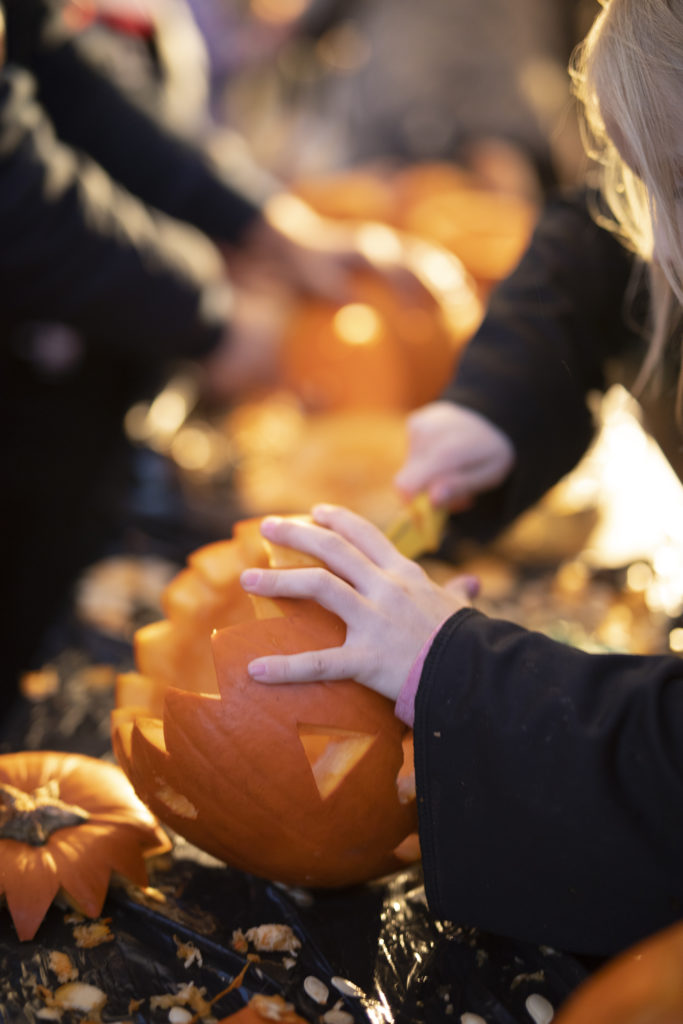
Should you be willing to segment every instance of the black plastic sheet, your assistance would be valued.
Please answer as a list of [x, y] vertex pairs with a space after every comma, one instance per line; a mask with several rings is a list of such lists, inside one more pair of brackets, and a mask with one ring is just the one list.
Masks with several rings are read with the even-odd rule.
[[[79, 973], [79, 980], [101, 988], [108, 996], [100, 1020], [156, 1024], [169, 1019], [167, 1007], [152, 1009], [152, 997], [175, 994], [191, 983], [209, 1001], [228, 987], [246, 964], [246, 955], [233, 949], [233, 932], [275, 922], [289, 925], [302, 944], [298, 954], [262, 953], [249, 965], [241, 985], [211, 1006], [214, 1020], [235, 1012], [256, 992], [282, 995], [306, 1021], [317, 1022], [336, 1004], [358, 1022], [413, 1024], [460, 1021], [462, 1013], [478, 1014], [487, 1024], [510, 1024], [534, 1020], [525, 1007], [528, 995], [538, 993], [556, 1008], [585, 975], [585, 968], [572, 958], [552, 950], [506, 940], [457, 925], [436, 922], [427, 913], [419, 867], [346, 892], [311, 893], [283, 888], [222, 866], [181, 842], [174, 852], [170, 866], [154, 873], [151, 882], [166, 898], [162, 904], [131, 887], [113, 886], [103, 912], [114, 939], [91, 949], [77, 948], [66, 910], [53, 905], [34, 941], [18, 944], [6, 911], [0, 919], [0, 1012], [4, 1021], [37, 1024], [46, 1002], [36, 994], [36, 982], [54, 990], [57, 983], [48, 963], [51, 950], [66, 951]], [[303, 980], [310, 975], [324, 982], [330, 991], [326, 1005], [315, 1003], [306, 993]], [[192, 942], [202, 958], [186, 966], [177, 944]], [[339, 977], [353, 984], [357, 995], [344, 995], [334, 984]], [[81, 1013], [65, 1012], [62, 1024], [84, 1020]], [[141, 1001], [138, 1009], [130, 1012], [131, 1001]]]
[[[564, 953], [479, 932], [460, 922], [436, 922], [428, 912], [419, 865], [372, 883], [344, 890], [312, 891], [284, 887], [226, 867], [177, 837], [172, 854], [149, 866], [152, 896], [132, 886], [113, 883], [102, 916], [108, 920], [113, 939], [88, 950], [78, 947], [64, 906], [52, 906], [34, 941], [18, 943], [7, 909], [0, 909], [0, 1019], [7, 1024], [36, 1024], [45, 1020], [46, 1002], [36, 985], [54, 990], [58, 983], [49, 961], [52, 950], [67, 952], [78, 972], [78, 980], [102, 989], [108, 998], [99, 1018], [103, 1024], [158, 1024], [169, 1021], [169, 1007], [153, 1007], [154, 997], [178, 994], [191, 983], [209, 1003], [230, 985], [247, 963], [246, 953], [234, 949], [233, 933], [276, 922], [290, 926], [302, 945], [295, 955], [262, 952], [247, 968], [242, 984], [214, 1003], [204, 1021], [218, 1020], [239, 1010], [255, 992], [281, 995], [310, 1024], [326, 1024], [325, 1014], [336, 1007], [358, 1024], [460, 1024], [462, 1014], [474, 1014], [487, 1024], [529, 1024], [535, 1020], [527, 1005], [528, 996], [542, 996], [555, 1010], [588, 973], [587, 965]], [[24, 701], [2, 731], [0, 750], [49, 749], [74, 751], [112, 760], [108, 716], [113, 703], [112, 686], [93, 685], [89, 669], [108, 664], [113, 672], [133, 664], [129, 645], [95, 631], [71, 618], [56, 631], [51, 664], [60, 679], [54, 694], [37, 702]], [[316, 1003], [305, 993], [304, 980], [311, 975], [325, 983], [330, 993], [325, 1005]], [[177, 943], [193, 942], [202, 957], [186, 965]], [[80, 1012], [65, 1011], [60, 1024], [81, 1024], [92, 1019]], [[344, 995], [334, 984], [339, 977], [353, 984], [355, 996]]]

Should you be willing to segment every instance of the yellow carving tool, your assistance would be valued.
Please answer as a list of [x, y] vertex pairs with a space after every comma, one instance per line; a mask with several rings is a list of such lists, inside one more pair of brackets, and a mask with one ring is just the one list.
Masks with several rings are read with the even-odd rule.
[[404, 556], [413, 559], [434, 551], [439, 547], [445, 528], [448, 517], [448, 509], [438, 508], [433, 505], [426, 493], [420, 493], [401, 511], [387, 529], [386, 534]]

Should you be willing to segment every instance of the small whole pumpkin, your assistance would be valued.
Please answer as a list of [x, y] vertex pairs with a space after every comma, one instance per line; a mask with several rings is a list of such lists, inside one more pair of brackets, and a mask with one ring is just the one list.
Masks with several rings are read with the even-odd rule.
[[148, 809], [140, 802], [120, 767], [79, 754], [29, 750], [0, 756], [0, 893], [5, 899], [20, 941], [32, 940], [55, 897], [61, 893], [75, 909], [92, 919], [100, 915], [113, 871], [141, 886], [148, 884], [144, 857], [170, 850], [171, 843]]
[[683, 1018], [683, 922], [678, 922], [638, 943], [612, 959], [580, 986], [568, 999], [557, 1018], [557, 1024], [586, 1024], [592, 1022], [603, 1024], [680, 1024]]
[[291, 566], [311, 564], [311, 558], [267, 542], [260, 534], [260, 518], [236, 523], [231, 539], [202, 547], [190, 556], [188, 566], [168, 585], [163, 602], [168, 618], [137, 631], [135, 645], [138, 671], [120, 676], [112, 722], [114, 751], [141, 799], [173, 830], [233, 867], [285, 883], [335, 887], [364, 881], [402, 867], [415, 856], [416, 801], [408, 780], [411, 774], [409, 737], [388, 700], [350, 680], [269, 686], [254, 682], [246, 672], [247, 663], [257, 655], [325, 648], [343, 643], [346, 627], [338, 618], [311, 600], [271, 600], [245, 594], [238, 581], [242, 570], [250, 566]]

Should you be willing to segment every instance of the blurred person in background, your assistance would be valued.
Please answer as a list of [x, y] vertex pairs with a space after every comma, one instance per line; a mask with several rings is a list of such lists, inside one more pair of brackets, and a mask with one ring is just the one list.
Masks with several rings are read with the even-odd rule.
[[[486, 0], [429, 0], [419, 5], [407, 0], [293, 0], [279, 5], [267, 0], [190, 0], [200, 25], [224, 19], [242, 22], [243, 30], [271, 32], [271, 52], [247, 68], [215, 51], [220, 42], [210, 46], [214, 96], [222, 88], [222, 98], [213, 102], [219, 118], [244, 131], [262, 160], [284, 176], [333, 171], [343, 167], [390, 162], [405, 164], [443, 160], [465, 166], [481, 177], [482, 183], [532, 199], [559, 181], [576, 180], [582, 169], [582, 152], [565, 71], [571, 49], [583, 34], [589, 0]], [[266, 117], [249, 124], [249, 110], [255, 96], [266, 109]]]
[[[226, 401], [272, 378], [289, 285], [337, 293], [345, 287], [347, 261], [357, 257], [345, 237], [336, 249], [316, 218], [306, 244], [299, 244], [272, 224], [265, 211], [278, 188], [255, 167], [238, 169], [239, 185], [119, 89], [99, 67], [73, 28], [74, 5], [44, 0], [4, 0], [4, 65], [0, 71], [0, 413], [3, 531], [0, 600], [4, 617], [0, 714], [14, 701], [19, 673], [35, 664], [47, 628], [66, 603], [72, 582], [122, 526], [130, 460], [123, 429], [123, 416], [134, 400], [154, 394], [176, 360], [195, 359], [202, 367], [206, 393]], [[239, 282], [227, 274], [225, 262], [237, 254], [269, 266], [268, 279], [240, 269]]]

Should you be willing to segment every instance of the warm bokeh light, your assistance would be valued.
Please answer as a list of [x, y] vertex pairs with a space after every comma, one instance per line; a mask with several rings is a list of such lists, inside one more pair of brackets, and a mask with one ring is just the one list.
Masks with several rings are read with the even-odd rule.
[[626, 582], [627, 588], [634, 593], [641, 593], [646, 591], [653, 581], [654, 575], [652, 567], [647, 562], [635, 562], [627, 569]]
[[335, 314], [333, 324], [336, 335], [344, 342], [350, 345], [365, 345], [374, 343], [379, 340], [382, 334], [383, 326], [381, 317], [371, 306], [361, 303], [352, 303], [344, 306]]
[[671, 650], [676, 653], [683, 653], [683, 628], [677, 627], [669, 632], [669, 645]]
[[206, 469], [212, 459], [213, 447], [211, 437], [207, 431], [198, 426], [187, 426], [178, 432], [171, 445], [171, 454], [176, 463], [183, 469], [190, 471], [195, 471]]
[[173, 435], [183, 422], [187, 414], [187, 404], [183, 395], [177, 391], [168, 390], [161, 393], [151, 405], [148, 414], [148, 419], [152, 433], [166, 435]]
[[397, 263], [403, 256], [403, 246], [399, 234], [389, 226], [376, 222], [369, 221], [363, 223], [356, 229], [355, 236], [356, 245], [363, 256], [377, 265]]
[[600, 517], [597, 528], [589, 539], [585, 557], [595, 567], [618, 567], [631, 565], [628, 583], [630, 589], [643, 592], [647, 609], [673, 616], [683, 611], [683, 487], [658, 445], [640, 426], [638, 406], [624, 389], [617, 386], [609, 391], [603, 403], [601, 431], [594, 447], [577, 472], [593, 481]]
[[337, 72], [347, 73], [356, 72], [366, 64], [372, 55], [372, 50], [368, 39], [350, 22], [346, 22], [325, 33], [317, 45], [317, 53], [321, 62]]
[[286, 24], [296, 19], [302, 15], [308, 6], [308, 0], [250, 0], [250, 6], [251, 14], [259, 20], [273, 24]]

